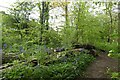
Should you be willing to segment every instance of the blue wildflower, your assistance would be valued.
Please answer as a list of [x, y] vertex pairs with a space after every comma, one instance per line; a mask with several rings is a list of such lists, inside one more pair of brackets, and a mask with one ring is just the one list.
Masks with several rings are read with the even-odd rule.
[[61, 60], [62, 62], [66, 62], [67, 60], [67, 56], [64, 56]]
[[76, 64], [76, 61], [75, 61], [73, 62], [72, 63], [72, 64]]
[[2, 53], [2, 48], [0, 48], [0, 53]]
[[12, 49], [12, 46], [10, 46], [10, 49]]
[[23, 47], [21, 45], [20, 47], [20, 52], [23, 53], [24, 51]]
[[44, 46], [44, 50], [46, 53], [47, 50], [47, 46], [45, 44]]
[[75, 59], [78, 61], [81, 59], [79, 57]]
[[47, 47], [46, 52], [49, 54], [51, 54], [51, 50], [48, 48]]
[[45, 50], [47, 48], [45, 44], [44, 47]]
[[2, 45], [4, 46], [2, 47], [7, 48], [7, 44], [6, 43]]

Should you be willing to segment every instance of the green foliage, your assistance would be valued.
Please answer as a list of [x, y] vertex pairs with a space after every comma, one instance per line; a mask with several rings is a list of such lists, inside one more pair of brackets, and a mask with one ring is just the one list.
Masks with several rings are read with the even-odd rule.
[[[112, 50], [110, 51], [109, 52], [108, 56], [114, 58], [120, 59], [120, 53], [117, 53]], [[112, 51], [112, 52], [111, 53], [111, 51]]]
[[83, 72], [90, 62], [91, 62], [95, 59], [93, 57], [87, 54], [78, 53], [74, 53], [77, 55], [74, 57], [67, 57], [70, 58], [70, 59], [64, 62], [65, 61], [61, 61], [61, 63], [57, 63], [57, 62], [53, 64], [48, 65], [50, 66], [41, 65], [41, 64], [34, 67], [31, 67], [24, 63], [18, 63], [18, 61], [14, 61], [14, 66], [10, 68], [3, 70], [3, 77], [5, 78], [14, 79], [18, 79], [18, 78], [22, 79], [26, 78], [33, 79], [39, 79], [44, 80], [48, 79], [52, 80], [59, 79], [66, 79], [64, 80], [74, 79], [76, 75], [77, 76], [81, 75], [82, 77], [81, 73]]
[[19, 60], [20, 59], [18, 55], [19, 54], [11, 53], [3, 53], [2, 56], [2, 64], [9, 63], [11, 63], [15, 60]]
[[63, 31], [62, 33], [61, 31], [62, 36], [61, 34], [62, 40], [61, 42], [62, 44], [65, 48], [71, 48], [72, 45], [76, 42], [75, 37], [76, 39], [76, 31], [74, 27], [72, 28], [73, 27], [69, 28], [71, 27], [65, 27]]
[[[32, 67], [27, 66], [22, 63], [20, 65], [18, 62], [14, 62], [15, 65], [12, 67], [11, 68], [13, 69], [9, 69], [9, 68], [5, 70], [5, 74], [3, 71], [3, 75], [7, 76], [5, 78], [11, 79], [15, 79], [24, 78], [24, 76], [27, 78], [31, 77], [33, 75], [30, 75], [31, 74], [33, 70], [32, 71]], [[7, 75], [6, 73], [7, 71]], [[23, 74], [24, 74], [24, 75], [23, 76]], [[13, 75], [14, 75], [14, 76], [13, 77]], [[29, 74], [29, 75], [28, 75], [28, 74]]]
[[120, 73], [114, 72], [113, 71], [111, 79], [112, 78], [116, 78], [120, 77]]
[[[90, 6], [88, 3], [84, 2], [76, 2], [74, 8], [70, 14], [66, 14], [67, 17], [68, 15], [68, 19], [66, 23], [69, 23], [69, 25], [64, 25], [60, 32], [58, 30], [58, 32], [52, 29], [50, 31], [49, 26], [49, 20], [48, 22], [49, 16], [49, 2], [35, 3], [23, 1], [24, 2], [16, 2], [13, 6], [13, 7], [9, 9], [9, 15], [4, 12], [0, 12], [0, 16], [3, 20], [0, 20], [0, 33], [2, 33], [2, 37], [0, 37], [0, 43], [2, 43], [2, 49], [6, 58], [11, 58], [7, 61], [3, 63], [13, 63], [13, 66], [4, 70], [3, 71], [3, 77], [6, 78], [10, 78], [11, 80], [20, 78], [24, 80], [24, 78], [34, 79], [38, 78], [41, 80], [45, 80], [47, 79], [54, 80], [58, 79], [63, 80], [68, 80], [72, 79], [76, 76], [82, 76], [82, 72], [85, 70], [89, 63], [93, 61], [94, 60], [93, 56], [91, 56], [87, 54], [74, 52], [73, 55], [69, 55], [66, 59], [65, 55], [69, 53], [66, 51], [62, 52], [58, 53], [54, 53], [48, 54], [49, 50], [49, 49], [53, 48], [64, 47], [65, 49], [72, 49], [73, 44], [91, 44], [98, 48], [108, 51], [112, 50], [113, 53], [109, 53], [110, 57], [120, 58], [119, 54], [115, 54], [115, 53], [119, 53], [118, 46], [118, 30], [116, 14], [111, 11], [114, 4], [110, 2], [111, 3], [92, 3], [100, 6], [103, 5], [108, 4], [104, 10], [105, 14], [101, 14], [97, 12], [95, 16], [90, 12], [89, 11]], [[39, 19], [35, 20], [35, 19], [30, 18], [30, 14], [32, 14], [33, 10], [36, 9], [36, 5], [37, 3], [39, 9], [38, 13], [40, 13]], [[30, 61], [34, 59], [36, 59], [39, 64], [37, 66], [33, 67], [31, 65]], [[115, 78], [119, 77], [119, 73], [115, 72], [111, 73], [111, 78]], [[18, 59], [15, 58], [16, 54], [20, 60], [25, 60], [26, 62], [19, 63]], [[72, 23], [68, 22], [71, 20], [73, 20], [73, 23]], [[13, 53], [13, 55], [12, 56], [8, 53]], [[52, 3], [56, 5], [54, 7], [59, 4], [54, 3]], [[112, 21], [111, 23], [111, 19], [112, 17]]]
[[[23, 47], [27, 49], [34, 44], [38, 44], [47, 45], [47, 47], [58, 47], [63, 46], [70, 49], [73, 44], [84, 44], [89, 43], [87, 44], [92, 44], [99, 47], [99, 48], [104, 49], [108, 51], [112, 49], [116, 51], [117, 53], [117, 37], [118, 39], [117, 30], [117, 26], [116, 24], [112, 24], [114, 28], [111, 29], [113, 29], [111, 33], [109, 34], [110, 24], [110, 20], [108, 15], [104, 14], [100, 14], [96, 16], [95, 16], [88, 12], [89, 7], [85, 2], [79, 3], [80, 2], [74, 3], [78, 6], [74, 6], [74, 10], [71, 12], [74, 14], [70, 15], [74, 18], [75, 18], [72, 26], [67, 25], [60, 31], [62, 32], [57, 32], [53, 30], [45, 30], [43, 25], [41, 26], [38, 21], [32, 20], [29, 19], [29, 13], [31, 14], [35, 6], [30, 2], [18, 2], [14, 7], [10, 9], [11, 14], [0, 13], [2, 14], [2, 19], [3, 19], [2, 23], [4, 27], [2, 28], [3, 30], [2, 35], [3, 33], [3, 39], [2, 37], [3, 43], [3, 44], [7, 44], [9, 46], [5, 49], [9, 49], [7, 48], [12, 45], [13, 49], [11, 50], [6, 50], [4, 51], [11, 52], [17, 52], [18, 50], [18, 48], [16, 49], [13, 45], [17, 43], [18, 47], [21, 46], [21, 43]], [[107, 42], [109, 36], [111, 37], [111, 43]], [[42, 41], [40, 41], [40, 36], [44, 37]], [[41, 29], [43, 28], [43, 33], [41, 33]], [[76, 7], [80, 7], [80, 11], [78, 8]], [[116, 23], [116, 21], [113, 21], [113, 23]], [[23, 43], [24, 45], [28, 45], [27, 46], [23, 46]], [[28, 6], [26, 8], [26, 5], [30, 5]], [[115, 14], [112, 15], [115, 16]], [[18, 22], [15, 21], [19, 20], [18, 21]], [[97, 4], [99, 4], [98, 2]], [[9, 20], [9, 24], [8, 22]], [[40, 3], [39, 4], [40, 6]], [[111, 9], [111, 6], [110, 7]], [[27, 17], [24, 17], [25, 16]]]
[[112, 70], [108, 68], [107, 72], [108, 76], [109, 74], [112, 79], [113, 80], [119, 80], [120, 76], [120, 72], [118, 72], [110, 71]]
[[59, 46], [60, 48], [61, 44], [61, 37], [56, 31], [52, 30], [48, 30], [44, 32], [43, 37], [43, 44], [48, 45], [48, 47], [52, 47], [55, 48]]
[[[115, 80], [113, 79], [118, 80], [119, 80], [120, 76], [120, 72], [117, 72], [113, 71], [109, 68], [108, 67], [107, 74], [109, 74], [111, 76], [112, 80]], [[120, 53], [117, 53], [113, 51], [115, 50], [110, 50], [108, 56], [112, 58], [118, 59], [119, 62], [120, 57]], [[120, 67], [119, 63], [118, 65], [118, 69]]]
[[107, 51], [114, 50], [114, 52], [118, 53], [118, 49], [119, 51], [118, 46], [117, 42], [114, 42], [110, 44], [111, 43], [103, 42], [97, 42], [95, 43], [96, 47], [98, 47], [99, 48]]

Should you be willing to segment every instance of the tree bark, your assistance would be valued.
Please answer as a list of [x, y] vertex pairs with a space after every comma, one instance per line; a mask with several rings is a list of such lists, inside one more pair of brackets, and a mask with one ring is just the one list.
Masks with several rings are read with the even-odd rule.
[[66, 26], [68, 26], [68, 9], [67, 0], [65, 0], [66, 5], [65, 6], [65, 14]]

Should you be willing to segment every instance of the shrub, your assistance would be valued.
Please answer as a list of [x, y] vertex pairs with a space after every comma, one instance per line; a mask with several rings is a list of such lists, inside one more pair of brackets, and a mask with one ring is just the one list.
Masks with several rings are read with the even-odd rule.
[[[49, 64], [48, 66], [42, 65], [41, 64], [34, 67], [32, 67], [23, 63], [20, 63], [14, 62], [14, 66], [10, 67], [12, 68], [8, 68], [4, 70], [3, 71], [3, 78], [16, 79], [20, 79], [18, 78], [22, 79], [26, 78], [33, 79], [37, 79], [44, 80], [48, 79], [51, 80], [55, 80], [57, 79], [64, 80], [62, 79], [67, 80], [74, 79], [75, 77], [79, 75], [80, 76], [82, 76], [82, 72], [85, 70], [89, 63], [93, 61], [94, 59], [91, 55], [79, 53], [75, 53], [78, 54], [74, 56], [76, 57], [68, 57], [66, 61], [56, 62], [53, 64]], [[60, 59], [59, 57], [58, 59]]]

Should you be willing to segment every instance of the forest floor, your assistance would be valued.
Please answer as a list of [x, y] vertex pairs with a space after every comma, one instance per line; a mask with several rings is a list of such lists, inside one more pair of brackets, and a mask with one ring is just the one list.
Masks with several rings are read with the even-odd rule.
[[[100, 53], [98, 57], [96, 57], [96, 60], [94, 62], [89, 65], [84, 74], [84, 77], [87, 78], [108, 78], [109, 80], [110, 76], [110, 75], [107, 74], [107, 71], [109, 67], [111, 71], [119, 72], [118, 71], [118, 59], [114, 59], [107, 56], [107, 53]], [[81, 78], [77, 77], [79, 78], [74, 79], [77, 80], [81, 80]]]

